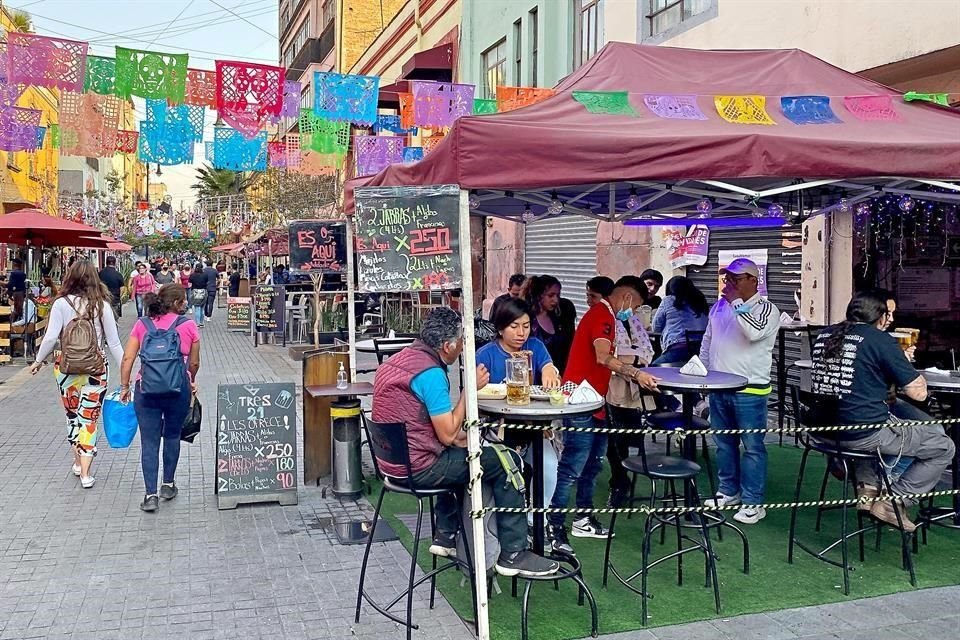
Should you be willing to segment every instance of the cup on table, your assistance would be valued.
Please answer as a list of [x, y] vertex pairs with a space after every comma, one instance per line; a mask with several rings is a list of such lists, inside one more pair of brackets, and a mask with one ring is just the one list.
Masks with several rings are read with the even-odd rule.
[[511, 357], [506, 360], [506, 386], [507, 394], [506, 401], [508, 405], [518, 406], [529, 405], [530, 401], [530, 368], [526, 357], [517, 358]]

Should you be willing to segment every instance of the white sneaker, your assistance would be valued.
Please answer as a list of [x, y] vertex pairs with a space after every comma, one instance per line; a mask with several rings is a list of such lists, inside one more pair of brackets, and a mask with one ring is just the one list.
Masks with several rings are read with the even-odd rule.
[[761, 506], [744, 506], [734, 515], [734, 519], [739, 522], [745, 524], [755, 524], [764, 518], [766, 514], [765, 509]]
[[81, 484], [84, 489], [92, 488], [95, 483], [95, 477], [91, 476], [81, 476], [80, 480]]
[[704, 502], [704, 506], [708, 508], [712, 508], [741, 505], [741, 495], [738, 493], [733, 496], [728, 496], [721, 493], [717, 493], [714, 499], [706, 499]]
[[79, 464], [75, 464], [73, 465], [72, 466], [72, 471], [75, 476], [80, 477], [81, 475], [82, 470], [80, 465]]

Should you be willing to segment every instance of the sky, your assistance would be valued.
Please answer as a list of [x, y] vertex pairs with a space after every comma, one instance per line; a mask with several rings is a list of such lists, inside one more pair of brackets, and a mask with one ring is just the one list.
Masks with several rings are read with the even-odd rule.
[[[190, 68], [213, 69], [215, 59], [221, 59], [278, 64], [278, 0], [5, 0], [1, 3], [10, 10], [22, 9], [32, 16], [35, 33], [60, 37], [90, 42], [90, 54], [113, 58], [115, 46], [175, 53], [188, 53]], [[195, 196], [189, 187], [194, 183], [195, 166], [202, 166], [203, 148], [198, 145], [195, 155], [197, 165], [163, 166], [160, 180], [166, 184], [177, 209], [182, 199], [188, 206]], [[212, 126], [215, 115], [208, 109], [206, 139], [212, 139]], [[143, 100], [134, 99], [139, 119], [143, 118]], [[159, 179], [151, 174], [151, 183]]]

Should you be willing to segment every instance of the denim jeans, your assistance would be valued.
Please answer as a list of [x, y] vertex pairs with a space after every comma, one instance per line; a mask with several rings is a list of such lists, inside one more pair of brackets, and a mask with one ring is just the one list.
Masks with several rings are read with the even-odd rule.
[[[423, 488], [438, 488], [445, 487], [456, 488], [465, 487], [469, 480], [469, 467], [466, 459], [467, 449], [458, 447], [446, 447], [432, 466], [414, 474], [412, 479], [416, 486]], [[497, 454], [491, 447], [482, 447], [480, 461], [483, 471], [482, 481], [484, 488], [491, 490], [497, 507], [525, 508], [524, 496], [510, 482]], [[526, 518], [524, 513], [497, 513], [497, 528], [501, 551], [509, 554], [528, 548]], [[450, 493], [437, 498], [435, 503], [436, 529], [438, 533], [454, 534], [459, 528], [460, 516], [457, 501]]]
[[672, 345], [667, 349], [657, 358], [652, 363], [652, 365], [673, 364], [685, 363], [689, 359], [688, 354], [688, 348], [685, 342]]
[[137, 312], [138, 318], [143, 316], [144, 312], [144, 308], [143, 299], [145, 294], [135, 294], [135, 301]]
[[207, 318], [212, 318], [213, 312], [215, 307], [215, 303], [217, 294], [217, 289], [209, 290], [208, 288], [207, 292], [207, 296], [205, 304], [205, 314]]
[[193, 316], [195, 323], [199, 326], [204, 323], [204, 305], [193, 305]]
[[[603, 460], [607, 449], [607, 434], [600, 432], [581, 432], [565, 431], [564, 436], [564, 446], [559, 460], [557, 476], [557, 484], [550, 504], [551, 508], [564, 508], [568, 506], [572, 486], [576, 483], [576, 507], [587, 509], [594, 507], [594, 490], [597, 477], [602, 469]], [[580, 427], [594, 427], [602, 425], [602, 421], [596, 419], [592, 416], [579, 416], [563, 420], [565, 426]], [[566, 518], [563, 513], [551, 513], [548, 517], [550, 524], [558, 527], [564, 525]]]
[[[553, 440], [544, 439], [543, 446], [543, 468], [541, 472], [543, 483], [543, 504], [549, 506], [557, 484], [558, 464], [558, 455], [556, 446]], [[528, 446], [523, 453], [523, 460], [531, 469], [534, 474], [539, 472], [533, 466], [534, 459], [532, 446]], [[527, 515], [528, 525], [533, 526], [533, 513]], [[534, 505], [532, 493], [530, 493], [530, 506]], [[540, 432], [534, 432], [536, 436], [540, 436]]]
[[189, 381], [185, 381], [179, 395], [156, 398], [143, 396], [139, 389], [139, 382], [134, 397], [134, 403], [141, 443], [141, 462], [146, 495], [157, 494], [157, 485], [161, 439], [163, 439], [163, 483], [173, 483], [180, 454], [180, 437], [184, 421], [188, 413], [191, 393]]
[[[748, 505], [760, 505], [764, 501], [767, 472], [767, 454], [764, 442], [764, 433], [739, 435], [714, 435], [717, 449], [719, 492], [728, 496], [741, 495], [742, 503]], [[767, 427], [767, 395], [731, 392], [713, 392], [709, 396], [711, 427], [715, 429], [759, 429]], [[739, 451], [742, 443], [743, 452]]]

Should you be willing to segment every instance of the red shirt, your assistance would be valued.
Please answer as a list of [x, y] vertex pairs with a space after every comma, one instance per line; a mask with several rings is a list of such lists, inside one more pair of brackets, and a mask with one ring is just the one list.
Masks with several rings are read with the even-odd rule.
[[615, 317], [606, 301], [593, 305], [583, 316], [576, 330], [571, 347], [567, 365], [562, 379], [579, 385], [585, 379], [601, 396], [606, 396], [612, 371], [597, 361], [594, 344], [596, 340], [603, 339], [609, 341], [609, 354], [614, 354], [615, 324]]

